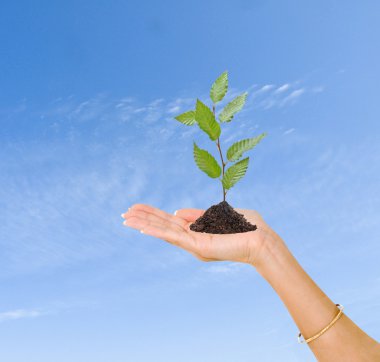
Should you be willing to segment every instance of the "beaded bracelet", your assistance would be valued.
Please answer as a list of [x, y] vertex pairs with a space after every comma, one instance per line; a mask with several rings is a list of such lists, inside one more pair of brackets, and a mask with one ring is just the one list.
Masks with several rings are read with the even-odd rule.
[[341, 316], [343, 312], [344, 307], [342, 305], [338, 304], [335, 305], [338, 307], [339, 311], [338, 313], [330, 323], [319, 332], [315, 335], [305, 340], [306, 339], [302, 340], [299, 338], [302, 336], [301, 331], [298, 335], [298, 342], [301, 343], [308, 343], [312, 341], [317, 338], [329, 329]]

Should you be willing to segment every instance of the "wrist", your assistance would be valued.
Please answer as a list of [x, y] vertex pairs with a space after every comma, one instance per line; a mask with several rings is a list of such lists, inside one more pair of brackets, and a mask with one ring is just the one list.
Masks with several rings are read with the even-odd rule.
[[290, 267], [296, 260], [280, 236], [273, 231], [269, 230], [264, 232], [261, 244], [254, 260], [250, 261], [249, 264], [253, 266], [267, 281], [276, 276], [276, 274], [281, 274], [286, 269]]

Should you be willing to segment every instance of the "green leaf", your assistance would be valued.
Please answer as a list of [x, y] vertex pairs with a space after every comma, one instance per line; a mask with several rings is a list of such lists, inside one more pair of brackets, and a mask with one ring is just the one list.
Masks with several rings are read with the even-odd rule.
[[255, 137], [242, 140], [235, 143], [231, 145], [227, 151], [227, 159], [230, 161], [236, 161], [242, 157], [243, 153], [253, 148], [268, 134], [264, 133], [263, 133]]
[[216, 140], [220, 135], [221, 131], [219, 123], [217, 122], [213, 113], [208, 106], [207, 106], [198, 99], [197, 100], [196, 105], [195, 118], [199, 126], [202, 130], [208, 134], [211, 140]]
[[182, 123], [186, 125], [193, 125], [195, 122], [195, 111], [191, 110], [181, 114], [175, 117], [175, 119]]
[[246, 92], [242, 94], [233, 99], [231, 102], [226, 105], [219, 115], [219, 118], [221, 122], [230, 122], [236, 113], [240, 111], [244, 105], [246, 100], [246, 99], [248, 93]]
[[221, 168], [218, 163], [215, 159], [210, 153], [205, 150], [201, 149], [197, 146], [195, 142], [194, 143], [194, 150], [193, 152], [195, 161], [198, 167], [209, 176], [212, 178], [216, 178], [220, 176], [221, 174]]
[[249, 160], [249, 156], [228, 168], [222, 179], [222, 183], [225, 189], [229, 189], [237, 183], [245, 174], [248, 167]]
[[221, 101], [224, 97], [227, 91], [228, 85], [228, 75], [227, 71], [225, 71], [216, 79], [211, 88], [210, 93], [210, 97], [214, 103]]

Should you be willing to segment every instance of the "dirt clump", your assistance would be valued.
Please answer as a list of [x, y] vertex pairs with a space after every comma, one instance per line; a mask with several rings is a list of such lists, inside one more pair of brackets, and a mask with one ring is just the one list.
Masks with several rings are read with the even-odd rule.
[[218, 204], [213, 205], [206, 210], [203, 215], [190, 225], [190, 230], [198, 232], [202, 232], [216, 234], [225, 234], [240, 233], [257, 230], [257, 226], [252, 224], [241, 214], [235, 211], [231, 205], [227, 201], [223, 201]]

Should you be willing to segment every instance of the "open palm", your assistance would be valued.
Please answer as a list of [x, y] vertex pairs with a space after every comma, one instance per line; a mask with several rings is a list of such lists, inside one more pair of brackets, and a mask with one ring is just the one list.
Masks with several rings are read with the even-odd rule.
[[243, 209], [234, 209], [238, 212], [244, 215], [247, 220], [253, 224], [257, 225], [257, 230], [243, 233], [229, 234], [215, 234], [196, 232], [190, 230], [189, 225], [204, 213], [204, 210], [198, 209], [179, 209], [174, 216], [162, 210], [146, 204], [133, 204], [129, 210], [121, 216], [125, 218], [124, 225], [137, 229], [144, 233], [161, 239], [186, 250], [199, 259], [205, 261], [220, 261], [225, 260], [249, 263], [255, 265], [260, 255], [260, 251], [265, 244], [267, 239], [274, 233], [256, 211]]

